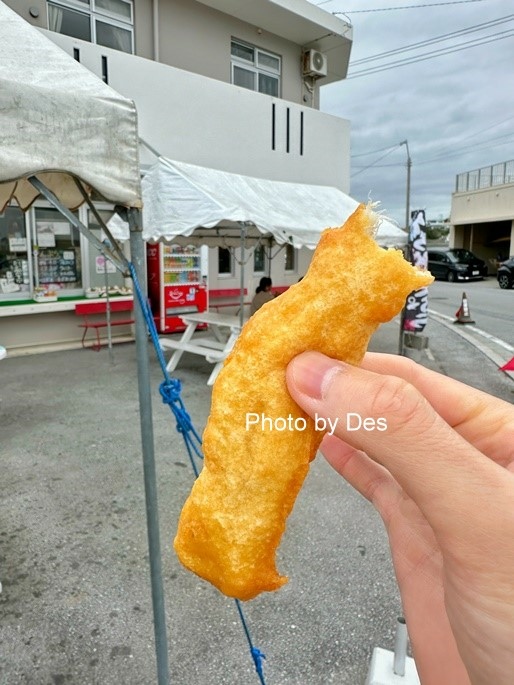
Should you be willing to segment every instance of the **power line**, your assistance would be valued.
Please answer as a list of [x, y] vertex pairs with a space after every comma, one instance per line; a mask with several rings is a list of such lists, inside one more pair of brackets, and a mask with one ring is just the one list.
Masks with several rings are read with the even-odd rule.
[[460, 139], [461, 141], [466, 140], [472, 137], [474, 137], [482, 133], [497, 127], [510, 120], [514, 119], [514, 115], [512, 115], [502, 120], [501, 121], [474, 132]]
[[405, 162], [398, 162], [394, 163], [382, 164], [371, 165], [364, 167], [360, 166], [352, 165], [352, 168], [357, 169], [362, 169], [362, 171], [371, 167], [372, 166], [375, 168], [385, 168], [398, 167], [402, 166], [405, 167]]
[[514, 18], [514, 13], [500, 18], [455, 31], [428, 39], [402, 47], [393, 49], [357, 60], [351, 62], [351, 66], [355, 66], [396, 54], [413, 50], [432, 44], [445, 41], [458, 36], [482, 30], [500, 24], [512, 21]]
[[[448, 151], [443, 154], [427, 160], [416, 162], [415, 167], [419, 166], [436, 163], [446, 159], [460, 156], [468, 150], [478, 151], [485, 150], [496, 147], [500, 145], [504, 145], [505, 141], [498, 139], [514, 136], [514, 131], [499, 137], [483, 141], [477, 145], [470, 146], [463, 148], [458, 148], [452, 151]], [[396, 163], [369, 165], [364, 167], [352, 165], [352, 168], [362, 170], [357, 173], [361, 173], [372, 166], [375, 168], [387, 168], [405, 166], [405, 162], [396, 162]], [[497, 140], [500, 142], [491, 143], [491, 141]]]
[[398, 143], [393, 146], [389, 146], [375, 150], [369, 151], [364, 153], [360, 153], [356, 155], [352, 155], [351, 158], [356, 158], [364, 156], [367, 156], [371, 154], [375, 154], [386, 150], [395, 149], [398, 147]]
[[347, 80], [361, 76], [374, 74], [394, 68], [432, 59], [439, 56], [450, 54], [474, 47], [494, 42], [514, 36], [514, 30], [509, 30], [469, 41], [462, 43], [455, 47], [442, 48], [439, 50], [432, 51], [418, 56], [381, 65], [349, 74]]
[[469, 150], [484, 149], [477, 146], [493, 147], [504, 143], [502, 142], [497, 142], [493, 145], [489, 145], [494, 141], [503, 141], [503, 139], [514, 136], [514, 130], [509, 132], [492, 138], [482, 140], [475, 144], [453, 149], [437, 155], [436, 156], [423, 161], [422, 164], [427, 164], [443, 160], [450, 156], [467, 152]]
[[363, 167], [361, 170], [354, 174], [351, 174], [351, 178], [353, 178], [361, 173], [367, 169], [371, 168], [372, 167], [378, 162], [390, 154], [399, 147], [400, 147], [401, 144], [397, 144], [397, 145], [390, 149], [383, 155], [367, 166]]
[[346, 78], [354, 78], [361, 75], [365, 75], [375, 73], [393, 68], [397, 66], [402, 66], [433, 58], [439, 56], [449, 54], [480, 45], [510, 37], [514, 34], [513, 29], [501, 32], [491, 34], [470, 40], [453, 47], [445, 47], [415, 56], [364, 69], [351, 74]]
[[[462, 142], [471, 138], [475, 138], [482, 133], [486, 132], [514, 119], [514, 115], [510, 116], [486, 127], [473, 132], [459, 139], [458, 142]], [[391, 149], [396, 149], [398, 145], [394, 145], [350, 156], [354, 159], [385, 151]], [[514, 135], [514, 131], [510, 131], [510, 132], [491, 138], [483, 140], [479, 143], [482, 144]], [[433, 158], [419, 163], [422, 164], [431, 163], [447, 157], [448, 152], [446, 151]], [[397, 166], [403, 166], [403, 163], [391, 163], [389, 164], [377, 165], [377, 168], [381, 168]], [[476, 144], [475, 144], [456, 149], [462, 153], [470, 149], [476, 149]], [[356, 165], [351, 165], [355, 169], [363, 169], [368, 167]], [[454, 154], [455, 152], [449, 154]]]
[[344, 12], [340, 11], [333, 12], [333, 14], [344, 14], [367, 13], [411, 9], [417, 9], [429, 7], [449, 5], [454, 5], [465, 4], [475, 2], [481, 2], [485, 0], [454, 0], [443, 2], [431, 3], [416, 5], [403, 6], [380, 8], [365, 9], [349, 11]]

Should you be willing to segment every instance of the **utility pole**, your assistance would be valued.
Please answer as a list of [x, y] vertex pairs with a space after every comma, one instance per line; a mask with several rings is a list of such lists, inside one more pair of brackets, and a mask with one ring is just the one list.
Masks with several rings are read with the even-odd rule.
[[407, 159], [407, 172], [406, 195], [406, 219], [405, 223], [407, 232], [409, 230], [410, 220], [410, 195], [411, 173], [412, 161], [410, 155], [408, 143], [409, 141], [405, 140], [400, 143], [400, 145], [406, 145]]
[[[406, 145], [407, 159], [406, 203], [406, 214], [405, 223], [406, 231], [409, 232], [410, 222], [410, 195], [411, 173], [412, 160], [411, 159], [409, 150], [408, 141], [404, 140], [399, 145]], [[399, 355], [404, 356], [404, 314], [405, 308], [401, 311], [400, 322], [399, 345]]]

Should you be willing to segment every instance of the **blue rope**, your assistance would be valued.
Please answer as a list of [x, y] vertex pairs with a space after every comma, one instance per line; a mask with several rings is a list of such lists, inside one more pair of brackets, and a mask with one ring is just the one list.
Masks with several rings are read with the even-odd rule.
[[235, 602], [243, 627], [250, 649], [251, 655], [253, 659], [256, 671], [262, 684], [265, 685], [263, 669], [263, 660], [267, 657], [256, 647], [254, 647], [241, 604], [239, 600], [235, 599]]
[[181, 384], [179, 380], [170, 377], [167, 370], [163, 351], [160, 345], [158, 333], [150, 306], [141, 289], [133, 263], [128, 263], [135, 290], [146, 324], [148, 331], [154, 346], [159, 364], [165, 380], [161, 384], [159, 389], [163, 402], [169, 406], [176, 419], [176, 429], [183, 437], [194, 473], [198, 477], [198, 470], [194, 458], [194, 454], [200, 459], [204, 458], [200, 449], [201, 439], [194, 427], [180, 395], [181, 391]]
[[[170, 377], [166, 367], [166, 363], [150, 306], [141, 289], [134, 265], [129, 262], [129, 268], [134, 286], [135, 293], [145, 319], [146, 325], [154, 346], [159, 363], [165, 380], [160, 384], [159, 389], [163, 403], [168, 404], [176, 420], [176, 429], [183, 437], [195, 477], [199, 475], [194, 455], [203, 460], [201, 449], [201, 439], [194, 426], [181, 397], [182, 386], [180, 380]], [[235, 602], [248, 643], [256, 672], [260, 681], [261, 685], [266, 685], [263, 670], [263, 661], [266, 657], [253, 643], [240, 601], [236, 599]]]

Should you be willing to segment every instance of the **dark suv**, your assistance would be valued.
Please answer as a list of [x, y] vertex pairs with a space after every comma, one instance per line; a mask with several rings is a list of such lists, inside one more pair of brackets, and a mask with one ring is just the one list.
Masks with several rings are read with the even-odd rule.
[[505, 289], [509, 289], [514, 287], [514, 257], [510, 257], [507, 261], [501, 263], [498, 269], [497, 274], [497, 278], [500, 288]]
[[487, 267], [485, 262], [468, 250], [463, 248], [442, 249], [435, 249], [433, 248], [428, 250], [428, 269], [436, 279], [442, 279], [450, 282], [476, 280], [482, 279], [487, 276]]

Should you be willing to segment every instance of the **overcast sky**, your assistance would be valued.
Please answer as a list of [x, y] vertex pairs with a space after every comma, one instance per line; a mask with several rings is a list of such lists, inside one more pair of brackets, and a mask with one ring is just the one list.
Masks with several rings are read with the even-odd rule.
[[[510, 16], [511, 20], [411, 51], [387, 57], [387, 61], [414, 58], [421, 54], [444, 48], [454, 49], [464, 42], [508, 32], [509, 37], [423, 61], [345, 80], [322, 88], [321, 110], [351, 120], [351, 194], [356, 200], [378, 199], [386, 213], [401, 224], [405, 225], [406, 189], [406, 145], [397, 147], [390, 152], [386, 149], [407, 139], [412, 161], [411, 178], [411, 209], [424, 208], [430, 220], [449, 216], [456, 174], [514, 158], [514, 7], [512, 0], [470, 0], [435, 6], [438, 0], [309, 0], [327, 12], [344, 12], [353, 27], [353, 44], [349, 73], [386, 64], [386, 58], [351, 67], [354, 61]], [[352, 13], [352, 10], [416, 6], [412, 9]]]

